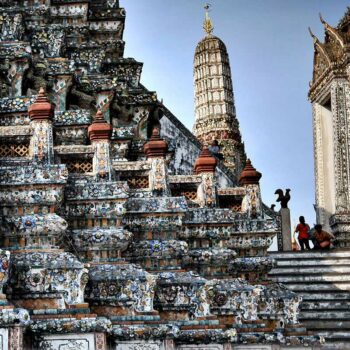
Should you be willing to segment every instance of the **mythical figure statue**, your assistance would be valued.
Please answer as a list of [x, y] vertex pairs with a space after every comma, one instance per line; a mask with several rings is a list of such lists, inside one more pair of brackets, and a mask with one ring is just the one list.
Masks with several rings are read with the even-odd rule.
[[162, 103], [156, 103], [151, 109], [149, 113], [148, 119], [147, 130], [147, 135], [149, 138], [152, 134], [152, 131], [154, 127], [159, 127], [160, 125], [160, 119], [163, 117], [164, 113], [163, 109], [161, 107]]
[[91, 85], [91, 82], [88, 77], [83, 71], [80, 70], [75, 73], [73, 87], [70, 89], [67, 100], [70, 109], [82, 109], [93, 110], [93, 112], [97, 111], [96, 104], [96, 97], [94, 96], [94, 92]]
[[0, 65], [0, 97], [8, 97], [11, 89], [11, 82], [8, 75], [9, 73], [10, 67], [11, 67], [9, 59], [5, 59], [1, 60]]
[[51, 91], [52, 87], [52, 83], [46, 79], [47, 73], [47, 67], [44, 62], [37, 62], [33, 68], [31, 68], [26, 72], [25, 77], [23, 84], [23, 90], [24, 94], [32, 95], [38, 93], [41, 87], [43, 87], [45, 91]]
[[281, 206], [281, 208], [288, 208], [288, 203], [291, 197], [290, 196], [290, 189], [286, 189], [286, 191], [284, 195], [282, 189], [277, 189], [274, 193], [278, 195], [276, 202], [280, 202]]

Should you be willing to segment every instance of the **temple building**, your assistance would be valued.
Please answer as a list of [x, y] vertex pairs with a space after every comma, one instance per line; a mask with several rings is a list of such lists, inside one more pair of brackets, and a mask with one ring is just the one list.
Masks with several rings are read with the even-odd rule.
[[205, 145], [211, 145], [215, 140], [218, 141], [223, 157], [224, 164], [232, 171], [237, 179], [243, 169], [246, 158], [244, 147], [239, 128], [234, 101], [232, 79], [228, 53], [225, 45], [222, 40], [212, 34], [214, 28], [208, 13], [209, 5], [206, 6], [207, 11], [203, 27], [206, 33], [205, 37], [199, 42], [195, 50], [194, 65], [195, 105], [195, 123], [193, 129], [194, 135]]
[[350, 102], [350, 66], [349, 55], [350, 11], [349, 9], [337, 26], [333, 27], [321, 17], [321, 21], [324, 26], [325, 34], [324, 42], [322, 42], [310, 31], [314, 41], [314, 58], [313, 77], [310, 85], [309, 96], [313, 109], [314, 152], [315, 164], [316, 194], [316, 205], [317, 221], [324, 225], [328, 230], [332, 229], [336, 236], [341, 247], [349, 247], [350, 237], [350, 152], [350, 112], [349, 108]]
[[[0, 349], [81, 350], [205, 350], [317, 349], [324, 339], [309, 332], [299, 320], [300, 296], [267, 276], [276, 263], [267, 251], [276, 235], [281, 231], [280, 215], [263, 204], [259, 182], [262, 175], [245, 156], [234, 108], [232, 86], [227, 54], [224, 44], [211, 34], [210, 19], [206, 18], [207, 35], [197, 47], [195, 66], [197, 96], [203, 90], [202, 98], [206, 106], [197, 100], [195, 136], [158, 100], [155, 92], [147, 90], [140, 82], [142, 63], [124, 56], [124, 39], [125, 11], [116, 0], [2, 0], [0, 8]], [[206, 146], [215, 138], [222, 147], [223, 161], [217, 160]], [[219, 125], [212, 134], [210, 123]]]
[[316, 207], [317, 221], [328, 231], [332, 230], [335, 236], [332, 249], [327, 251], [287, 252], [269, 253], [277, 264], [268, 274], [275, 281], [281, 283], [303, 299], [299, 307], [299, 319], [309, 331], [324, 337], [326, 344], [321, 348], [330, 349], [350, 349], [349, 314], [348, 314], [350, 295], [350, 248], [350, 202], [349, 198], [350, 146], [350, 75], [349, 47], [350, 39], [350, 9], [349, 7], [337, 26], [330, 25], [321, 15], [320, 19], [325, 31], [325, 38], [321, 41], [310, 31], [314, 44], [313, 76], [309, 89], [309, 98], [312, 104], [316, 191]]

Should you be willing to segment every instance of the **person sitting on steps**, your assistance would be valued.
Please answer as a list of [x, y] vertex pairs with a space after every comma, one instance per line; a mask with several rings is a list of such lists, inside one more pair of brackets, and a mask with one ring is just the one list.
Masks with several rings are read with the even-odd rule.
[[334, 235], [324, 230], [322, 230], [322, 225], [318, 224], [316, 224], [314, 228], [314, 249], [327, 250], [329, 251], [332, 240], [335, 238]]

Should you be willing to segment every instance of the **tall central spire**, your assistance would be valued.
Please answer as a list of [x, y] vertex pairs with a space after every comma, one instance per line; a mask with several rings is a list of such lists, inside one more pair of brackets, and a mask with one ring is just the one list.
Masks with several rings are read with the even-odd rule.
[[214, 140], [218, 140], [224, 159], [224, 163], [236, 174], [237, 180], [245, 163], [245, 154], [235, 110], [230, 66], [228, 54], [225, 44], [218, 38], [212, 34], [214, 28], [208, 12], [210, 8], [209, 3], [205, 7], [206, 13], [203, 27], [206, 33], [205, 38], [200, 41], [196, 48], [194, 60], [195, 111], [195, 121], [193, 132], [204, 145], [210, 145]]

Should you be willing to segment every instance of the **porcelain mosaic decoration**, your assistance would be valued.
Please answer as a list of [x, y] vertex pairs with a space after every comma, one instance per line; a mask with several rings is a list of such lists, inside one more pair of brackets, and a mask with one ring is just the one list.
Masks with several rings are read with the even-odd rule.
[[[157, 98], [156, 93], [148, 90], [140, 82], [142, 64], [131, 58], [123, 58], [125, 12], [117, 0], [79, 0], [23, 1], [1, 1], [0, 10], [0, 288], [0, 332], [11, 349], [88, 349], [93, 350], [120, 349], [230, 349], [239, 344], [289, 344], [311, 346], [320, 340], [309, 335], [298, 321], [299, 298], [295, 294], [268, 280], [267, 273], [275, 262], [267, 256], [267, 250], [280, 229], [278, 214], [267, 210], [262, 201], [259, 183], [261, 175], [246, 158], [234, 106], [227, 51], [223, 43], [209, 31], [197, 47], [195, 61], [196, 89], [196, 139]], [[208, 98], [201, 89], [209, 74], [215, 75], [211, 92], [224, 100], [211, 103], [208, 111], [204, 105]], [[225, 161], [216, 160], [206, 147], [214, 136], [222, 141]], [[213, 71], [206, 71], [206, 56], [213, 57]]]

